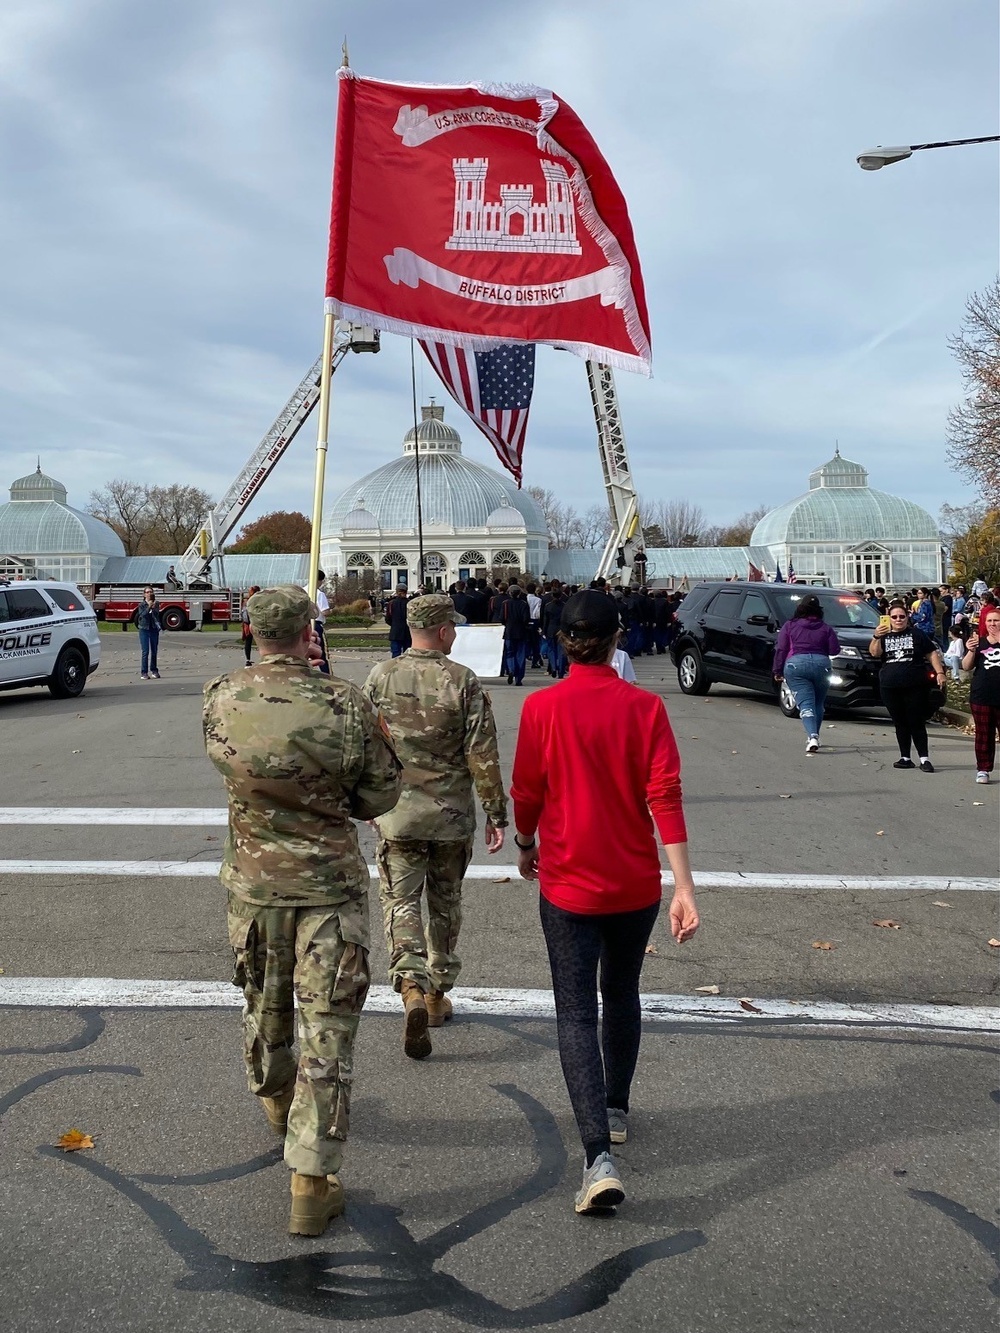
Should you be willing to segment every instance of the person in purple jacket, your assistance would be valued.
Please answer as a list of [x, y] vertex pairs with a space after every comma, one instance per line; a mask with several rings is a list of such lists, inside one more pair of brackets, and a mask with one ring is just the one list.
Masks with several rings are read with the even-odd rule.
[[792, 618], [781, 627], [776, 644], [773, 669], [775, 681], [786, 681], [794, 697], [807, 737], [806, 754], [813, 755], [819, 751], [819, 736], [831, 674], [831, 658], [840, 652], [839, 641], [833, 629], [824, 622], [823, 606], [815, 595], [807, 595], [798, 605]]

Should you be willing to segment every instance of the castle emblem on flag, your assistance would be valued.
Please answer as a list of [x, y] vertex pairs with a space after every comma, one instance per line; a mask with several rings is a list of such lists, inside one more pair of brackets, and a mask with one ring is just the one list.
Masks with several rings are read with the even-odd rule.
[[568, 174], [561, 164], [543, 158], [539, 163], [545, 179], [546, 198], [544, 203], [534, 201], [534, 186], [530, 184], [500, 184], [500, 202], [487, 202], [485, 195], [489, 158], [454, 158], [452, 163], [455, 179], [455, 201], [453, 231], [445, 246], [450, 250], [582, 254], [582, 249], [576, 234], [576, 215]]

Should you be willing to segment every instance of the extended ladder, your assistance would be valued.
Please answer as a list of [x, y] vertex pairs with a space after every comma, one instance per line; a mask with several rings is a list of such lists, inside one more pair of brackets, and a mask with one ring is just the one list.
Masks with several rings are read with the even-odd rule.
[[628, 584], [635, 564], [644, 567], [645, 559], [636, 492], [633, 485], [624, 434], [622, 427], [613, 370], [608, 365], [587, 360], [586, 367], [598, 434], [598, 443], [611, 517], [611, 531], [597, 570], [597, 577], [607, 578], [617, 569], [622, 571], [622, 581]]
[[[211, 580], [213, 561], [218, 560], [220, 585], [226, 584], [222, 553], [224, 544], [319, 400], [322, 359], [321, 355], [300, 382], [283, 409], [222, 498], [206, 517], [204, 524], [179, 561], [179, 572], [185, 587]], [[337, 340], [332, 359], [333, 373], [349, 351], [379, 351], [379, 334], [377, 330], [357, 325], [343, 324], [338, 327]]]

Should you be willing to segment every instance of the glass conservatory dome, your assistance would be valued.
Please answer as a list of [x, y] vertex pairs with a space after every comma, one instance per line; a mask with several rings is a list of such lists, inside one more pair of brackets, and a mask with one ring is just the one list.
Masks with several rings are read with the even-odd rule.
[[412, 426], [403, 439], [403, 456], [358, 479], [337, 498], [324, 520], [323, 538], [328, 540], [360, 529], [359, 511], [382, 532], [413, 532], [417, 525], [416, 492], [416, 440], [419, 444], [421, 503], [424, 526], [438, 524], [459, 530], [486, 529], [498, 510], [507, 515], [512, 509], [522, 531], [545, 537], [548, 531], [539, 506], [526, 491], [519, 490], [513, 480], [462, 455], [461, 436], [443, 420], [444, 407], [432, 404], [423, 408], [423, 417], [415, 433]]
[[0, 506], [0, 554], [26, 556], [72, 555], [125, 556], [125, 549], [119, 537], [109, 525], [68, 505], [66, 487], [41, 472], [40, 463], [35, 473], [18, 479], [10, 486], [10, 503]]
[[833, 458], [810, 474], [810, 491], [769, 512], [755, 527], [750, 540], [752, 546], [770, 546], [801, 542], [828, 541], [851, 543], [869, 541], [941, 540], [937, 524], [929, 513], [913, 502], [868, 487], [868, 471], [861, 465], [842, 458], [837, 450]]

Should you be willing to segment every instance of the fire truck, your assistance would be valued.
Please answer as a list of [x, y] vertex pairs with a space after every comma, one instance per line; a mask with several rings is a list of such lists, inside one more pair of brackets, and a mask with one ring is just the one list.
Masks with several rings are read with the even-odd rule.
[[[220, 624], [227, 630], [231, 620], [239, 617], [239, 611], [233, 612], [230, 590], [224, 589], [196, 592], [164, 587], [158, 597], [163, 628], [170, 631], [191, 630], [208, 623]], [[137, 608], [142, 601], [145, 586], [102, 586], [97, 584], [91, 600], [99, 619], [112, 623], [120, 623], [123, 630], [127, 629]]]
[[[95, 585], [91, 600], [100, 618], [127, 628], [142, 598], [145, 586], [157, 587], [164, 630], [189, 630], [211, 623], [225, 627], [241, 618], [240, 591], [226, 586], [223, 546], [319, 400], [322, 356], [311, 367], [221, 500], [206, 517], [203, 526], [178, 561], [180, 586], [155, 582], [142, 586]], [[338, 326], [331, 367], [334, 373], [348, 352], [378, 352], [380, 339], [376, 329], [345, 323]]]

